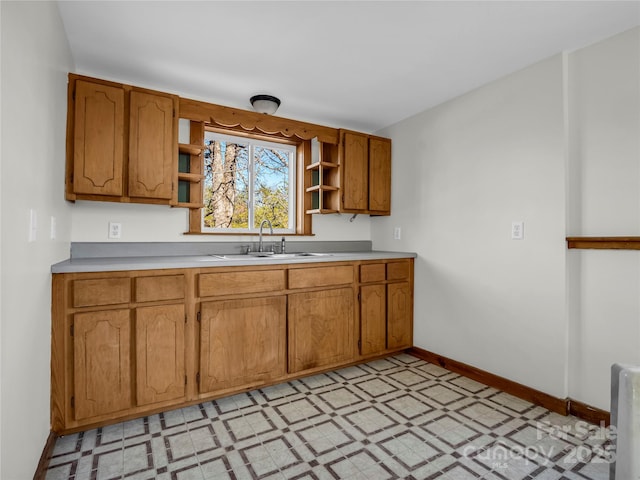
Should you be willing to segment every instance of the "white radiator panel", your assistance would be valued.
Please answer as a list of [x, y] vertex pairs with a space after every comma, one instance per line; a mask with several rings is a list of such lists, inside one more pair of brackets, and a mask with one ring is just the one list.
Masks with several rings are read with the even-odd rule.
[[640, 368], [626, 365], [614, 364], [611, 370], [612, 375], [611, 382], [611, 425], [615, 427], [614, 443], [615, 447], [615, 461], [610, 464], [610, 480], [640, 480]]

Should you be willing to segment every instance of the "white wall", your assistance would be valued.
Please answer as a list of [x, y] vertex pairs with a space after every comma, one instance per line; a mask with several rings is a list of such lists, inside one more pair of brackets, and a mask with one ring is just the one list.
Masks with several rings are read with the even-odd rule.
[[[566, 396], [599, 408], [609, 410], [609, 368], [614, 361], [640, 364], [640, 253], [625, 251], [566, 251], [565, 235], [640, 235], [640, 27], [575, 52], [546, 60], [379, 132], [393, 138], [392, 217], [372, 220], [373, 248], [412, 250], [420, 254], [416, 265], [415, 345], [561, 397]], [[508, 239], [512, 220], [525, 221], [525, 239], [519, 242]], [[402, 226], [403, 240], [391, 240], [394, 226]]]
[[[0, 246], [1, 280], [0, 286], [1, 388], [1, 466], [0, 477], [4, 480], [21, 480], [32, 478], [50, 430], [49, 411], [50, 383], [50, 265], [68, 257], [71, 222], [70, 208], [64, 201], [64, 172], [67, 72], [74, 69], [56, 2], [2, 2], [1, 6], [1, 84], [2, 111], [0, 180], [1, 236]], [[37, 212], [38, 228], [36, 241], [28, 243], [29, 208]], [[57, 240], [49, 239], [50, 216], [57, 219]]]
[[[113, 242], [186, 241], [190, 242], [199, 241], [247, 241], [247, 236], [183, 235], [188, 229], [188, 210], [159, 205], [125, 204], [102, 202], [77, 201], [72, 207], [72, 226], [71, 241], [76, 242]], [[368, 215], [360, 215], [351, 223], [351, 215], [342, 215], [314, 215], [312, 220], [314, 236], [302, 237], [295, 237], [296, 241], [312, 240], [317, 241], [342, 240], [370, 240], [370, 220]], [[108, 225], [110, 221], [122, 223], [122, 236], [120, 240], [108, 240]]]
[[[640, 27], [573, 53], [569, 58], [569, 109], [570, 131], [569, 154], [571, 178], [569, 193], [568, 235], [573, 236], [640, 236]], [[609, 392], [610, 364], [617, 362], [640, 365], [640, 251], [572, 250], [568, 258], [568, 270], [571, 278], [569, 303], [571, 329], [569, 391], [571, 397], [605, 409], [609, 409]]]
[[[565, 397], [565, 353], [566, 349], [564, 209], [565, 179], [563, 101], [563, 59], [558, 55], [399, 123], [380, 132], [393, 138], [392, 217], [372, 220], [373, 248], [416, 251], [419, 255], [416, 266], [414, 345], [469, 364], [560, 397]], [[510, 240], [511, 221], [524, 221], [525, 240]], [[403, 239], [397, 242], [392, 239], [393, 226], [402, 226]]]

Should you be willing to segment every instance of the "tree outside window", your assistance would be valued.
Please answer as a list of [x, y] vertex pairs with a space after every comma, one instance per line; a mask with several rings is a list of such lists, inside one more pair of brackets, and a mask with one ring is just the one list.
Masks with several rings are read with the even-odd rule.
[[283, 232], [295, 232], [295, 146], [230, 136], [207, 131], [205, 135], [204, 170], [205, 175], [203, 192], [204, 204], [202, 211], [203, 231], [253, 232], [257, 230], [264, 219], [270, 220], [274, 229]]

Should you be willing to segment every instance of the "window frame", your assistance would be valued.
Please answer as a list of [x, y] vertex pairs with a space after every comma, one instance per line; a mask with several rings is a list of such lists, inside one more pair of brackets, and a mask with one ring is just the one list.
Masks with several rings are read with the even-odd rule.
[[[189, 146], [198, 151], [201, 147], [205, 128], [212, 128], [238, 135], [248, 135], [259, 138], [266, 138], [276, 142], [280, 141], [295, 144], [297, 149], [296, 228], [296, 236], [312, 236], [313, 205], [312, 140], [315, 139], [333, 151], [327, 159], [334, 164], [340, 163], [339, 145], [340, 141], [340, 129], [282, 117], [278, 117], [226, 106], [180, 97], [178, 111], [178, 119], [190, 121], [189, 136]], [[194, 187], [188, 203], [181, 205], [175, 200], [175, 207], [183, 206], [189, 208], [187, 235], [232, 235], [239, 236], [252, 234], [241, 234], [201, 233], [200, 228], [202, 201], [201, 172], [198, 168], [201, 163], [200, 154], [191, 154], [191, 182]], [[174, 196], [178, 193], [176, 188]]]
[[[305, 190], [311, 183], [311, 173], [306, 167], [312, 162], [311, 139], [301, 138], [299, 133], [287, 136], [275, 129], [273, 133], [264, 133], [256, 127], [250, 130], [239, 126], [234, 127], [216, 126], [221, 123], [212, 118], [197, 120], [180, 115], [185, 119], [190, 121], [190, 143], [203, 145], [205, 130], [241, 137], [249, 137], [277, 143], [283, 143], [296, 146], [296, 181], [295, 196], [296, 202], [295, 225], [295, 232], [281, 234], [287, 236], [312, 236], [312, 215], [307, 212], [311, 207], [311, 194]], [[236, 236], [255, 236], [255, 233], [245, 232], [202, 232], [202, 215], [203, 205], [189, 208], [188, 230], [184, 234], [189, 235]], [[223, 107], [225, 111], [234, 109], [196, 102], [199, 108], [205, 106], [216, 109]], [[200, 204], [202, 204], [204, 182], [197, 182], [199, 192]], [[198, 158], [201, 173], [204, 166], [204, 158]], [[258, 114], [237, 110], [244, 115], [254, 116]], [[263, 115], [261, 113], [258, 117], [262, 119]], [[298, 121], [292, 123], [297, 125]]]
[[[298, 204], [298, 177], [297, 173], [299, 148], [297, 142], [285, 141], [278, 137], [274, 138], [261, 135], [240, 134], [234, 131], [227, 131], [205, 126], [203, 140], [207, 141], [207, 134], [215, 135], [215, 140], [231, 143], [244, 143], [248, 148], [248, 178], [249, 202], [252, 206], [248, 206], [248, 228], [233, 228], [205, 227], [204, 222], [204, 207], [200, 209], [200, 233], [207, 234], [225, 234], [238, 235], [259, 233], [260, 228], [255, 226], [255, 194], [256, 164], [254, 154], [256, 147], [271, 148], [278, 146], [290, 153], [288, 172], [289, 189], [288, 194], [288, 228], [274, 228], [272, 233], [289, 235], [297, 233], [297, 211], [304, 206]], [[205, 183], [203, 178], [201, 189], [204, 196]], [[204, 172], [205, 159], [203, 154], [202, 161]]]

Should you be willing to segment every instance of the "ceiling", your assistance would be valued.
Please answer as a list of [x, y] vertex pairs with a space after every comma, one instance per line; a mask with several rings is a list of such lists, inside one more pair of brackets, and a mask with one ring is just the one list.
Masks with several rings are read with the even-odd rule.
[[283, 101], [276, 115], [329, 126], [373, 132], [559, 52], [580, 48], [640, 24], [640, 1], [260, 1], [59, 1], [59, 8], [78, 73], [175, 93], [182, 96], [250, 110], [249, 98], [256, 93], [274, 94]]

